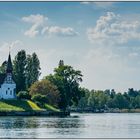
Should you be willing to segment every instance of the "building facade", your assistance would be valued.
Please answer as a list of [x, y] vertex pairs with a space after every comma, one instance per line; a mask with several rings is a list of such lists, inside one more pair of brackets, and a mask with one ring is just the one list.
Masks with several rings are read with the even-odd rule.
[[12, 73], [13, 69], [11, 59], [10, 53], [9, 55], [7, 64], [6, 73], [0, 74], [0, 99], [16, 99], [16, 83], [14, 81], [13, 75]]

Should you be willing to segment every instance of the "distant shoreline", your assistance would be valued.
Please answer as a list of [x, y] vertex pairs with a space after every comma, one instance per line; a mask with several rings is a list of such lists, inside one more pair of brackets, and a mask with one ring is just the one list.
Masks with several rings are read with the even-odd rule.
[[75, 110], [77, 109], [71, 109], [71, 114], [72, 112], [77, 113], [140, 113], [140, 109], [116, 109], [102, 110], [86, 110], [82, 109], [84, 110], [80, 109]]

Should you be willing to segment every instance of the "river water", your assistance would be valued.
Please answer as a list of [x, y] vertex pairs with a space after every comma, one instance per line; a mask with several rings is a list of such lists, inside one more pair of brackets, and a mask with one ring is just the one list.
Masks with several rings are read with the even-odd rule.
[[60, 118], [56, 117], [4, 117], [0, 117], [0, 138], [140, 138], [140, 114], [138, 113], [94, 113], [89, 114], [85, 113], [81, 114], [76, 113], [78, 114], [73, 114], [69, 117]]

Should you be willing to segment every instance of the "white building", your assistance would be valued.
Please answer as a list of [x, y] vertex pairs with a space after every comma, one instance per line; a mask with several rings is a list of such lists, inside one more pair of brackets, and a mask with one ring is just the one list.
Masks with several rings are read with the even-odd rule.
[[16, 98], [16, 84], [13, 79], [13, 75], [12, 73], [13, 69], [11, 59], [10, 53], [9, 55], [7, 64], [6, 73], [0, 74], [0, 99], [12, 99]]

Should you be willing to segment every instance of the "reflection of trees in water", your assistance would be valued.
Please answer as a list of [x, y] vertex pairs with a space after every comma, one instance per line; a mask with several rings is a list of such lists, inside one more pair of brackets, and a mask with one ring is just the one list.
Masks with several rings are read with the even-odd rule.
[[[66, 138], [64, 137], [68, 136], [67, 137], [71, 135], [75, 136], [80, 133], [82, 133], [81, 127], [82, 128], [86, 127], [85, 126], [84, 121], [78, 118], [58, 118], [54, 119], [53, 121], [53, 118], [50, 122], [50, 119], [47, 124], [47, 121], [44, 125], [44, 127], [46, 127], [50, 129], [51, 130], [53, 130], [49, 133], [51, 133], [55, 136], [62, 137]], [[46, 131], [47, 133], [47, 128]]]
[[50, 136], [54, 138], [55, 136], [62, 137], [64, 136], [62, 135], [71, 135], [75, 136], [79, 133], [81, 133], [81, 128], [85, 128], [85, 125], [84, 120], [79, 119], [81, 118], [66, 118], [40, 117], [2, 117], [0, 120], [0, 137], [2, 136], [5, 138], [34, 138], [45, 137]]
[[34, 128], [38, 128], [39, 124], [38, 120], [37, 120], [33, 117], [4, 117], [6, 118], [1, 118], [0, 121], [0, 127], [1, 131], [0, 134], [0, 138], [2, 135], [2, 138], [35, 138], [37, 134], [37, 129], [32, 129]]
[[59, 118], [57, 119], [56, 119], [49, 121], [44, 124], [45, 127], [50, 128], [77, 128], [84, 127], [84, 125], [79, 119], [75, 118], [74, 119], [72, 118]]
[[38, 121], [37, 121], [32, 117], [27, 118], [29, 117], [6, 117], [3, 119], [1, 119], [0, 128], [6, 129], [19, 128], [24, 128], [22, 129], [27, 128], [37, 128], [39, 125]]

